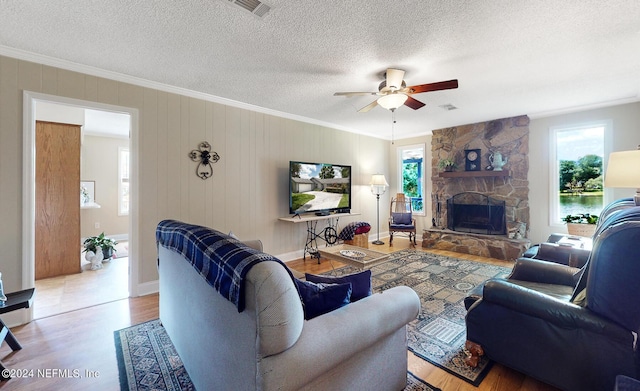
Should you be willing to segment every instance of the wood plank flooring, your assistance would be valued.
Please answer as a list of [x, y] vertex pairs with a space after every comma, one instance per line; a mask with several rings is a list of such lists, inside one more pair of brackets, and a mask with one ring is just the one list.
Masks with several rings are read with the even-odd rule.
[[[146, 321], [158, 318], [158, 294], [120, 300], [35, 320], [28, 324], [12, 329], [24, 349], [12, 353], [5, 342], [0, 349], [0, 358], [7, 367], [14, 369], [33, 370], [33, 375], [25, 378], [16, 378], [0, 383], [0, 391], [19, 390], [119, 390], [117, 365], [113, 335], [113, 331]], [[556, 389], [525, 376], [520, 373], [496, 364], [478, 388], [473, 386], [418, 358], [409, 353], [409, 369], [419, 377], [446, 391], [494, 390], [499, 391], [555, 391]], [[319, 266], [314, 258], [289, 262], [290, 267], [302, 272], [319, 273], [330, 270], [331, 264], [324, 258]], [[375, 246], [376, 251], [390, 252], [409, 247], [408, 241], [398, 237], [391, 248], [387, 245]], [[442, 251], [436, 251], [442, 254], [503, 265], [508, 262]]]
[[42, 279], [35, 281], [36, 294], [34, 300], [34, 318], [38, 319], [100, 304], [129, 297], [128, 274], [129, 264], [128, 257], [115, 258], [108, 262], [103, 263], [103, 269], [90, 270], [91, 264], [85, 260], [82, 264], [82, 273], [72, 274]]

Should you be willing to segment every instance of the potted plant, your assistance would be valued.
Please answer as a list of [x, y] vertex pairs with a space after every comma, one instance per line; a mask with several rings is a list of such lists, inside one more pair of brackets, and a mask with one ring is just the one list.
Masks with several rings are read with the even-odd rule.
[[97, 236], [93, 236], [86, 238], [84, 242], [83, 241], [84, 248], [83, 252], [93, 251], [95, 254], [97, 247], [101, 247], [104, 256], [104, 260], [108, 260], [112, 258], [113, 254], [116, 250], [115, 247], [118, 243], [116, 241], [105, 236], [104, 232]]
[[444, 171], [449, 172], [454, 171], [457, 167], [457, 165], [454, 160], [453, 160], [449, 158], [445, 158], [445, 159], [440, 160], [438, 164], [439, 168], [443, 169]]
[[593, 214], [585, 213], [586, 214], [568, 215], [561, 219], [567, 224], [568, 233], [571, 235], [589, 237], [593, 236], [598, 218], [598, 216]]

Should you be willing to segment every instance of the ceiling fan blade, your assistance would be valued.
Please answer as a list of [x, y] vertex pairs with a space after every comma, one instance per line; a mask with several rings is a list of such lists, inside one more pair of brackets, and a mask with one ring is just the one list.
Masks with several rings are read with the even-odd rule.
[[334, 96], [345, 96], [349, 97], [351, 96], [370, 95], [375, 95], [380, 94], [377, 92], [338, 92], [334, 93]]
[[369, 111], [378, 105], [377, 100], [375, 100], [368, 105], [364, 107], [357, 111], [360, 112], [367, 112]]
[[415, 110], [416, 110], [424, 106], [426, 104], [415, 99], [410, 96], [408, 96], [408, 97], [404, 104], [405, 105]]
[[425, 84], [413, 86], [408, 87], [410, 95], [411, 94], [442, 90], [458, 88], [458, 82], [457, 78], [452, 80]]
[[397, 69], [389, 68], [386, 72], [386, 87], [391, 88], [395, 90], [399, 90], [402, 86], [403, 79], [404, 77], [405, 71]]

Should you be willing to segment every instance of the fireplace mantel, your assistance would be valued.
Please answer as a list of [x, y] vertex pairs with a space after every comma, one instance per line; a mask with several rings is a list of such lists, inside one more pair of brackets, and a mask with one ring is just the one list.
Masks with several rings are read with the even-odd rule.
[[449, 178], [458, 178], [481, 177], [511, 177], [511, 170], [493, 171], [488, 171], [472, 171], [454, 172], [440, 172], [438, 177]]

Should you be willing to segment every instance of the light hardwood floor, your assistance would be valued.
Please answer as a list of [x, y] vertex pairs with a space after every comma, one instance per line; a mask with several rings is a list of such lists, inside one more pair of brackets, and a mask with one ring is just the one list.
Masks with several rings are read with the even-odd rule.
[[[119, 300], [40, 319], [12, 329], [22, 345], [22, 350], [11, 352], [5, 342], [0, 349], [0, 358], [7, 367], [14, 369], [33, 370], [33, 377], [16, 378], [0, 383], [0, 391], [19, 390], [118, 390], [119, 386], [113, 332], [132, 325], [158, 318], [158, 294], [141, 297]], [[500, 365], [495, 364], [483, 382], [477, 388], [416, 357], [409, 353], [409, 369], [419, 377], [445, 391], [497, 390], [502, 391], [555, 391], [556, 389]], [[315, 260], [298, 260], [288, 263], [293, 269], [315, 273], [331, 270], [329, 262], [323, 259], [319, 266]], [[409, 247], [408, 241], [397, 237], [391, 249], [388, 244], [374, 247], [379, 251], [390, 252]], [[441, 251], [433, 252], [502, 265], [509, 264], [503, 261]], [[77, 370], [80, 378], [59, 376], [65, 370], [72, 374]]]
[[34, 300], [34, 318], [38, 319], [84, 308], [126, 298], [129, 296], [128, 277], [129, 262], [127, 257], [123, 258], [116, 258], [103, 264], [103, 268], [98, 270], [90, 270], [90, 264], [84, 265], [82, 273], [54, 277], [35, 281], [36, 293]]

